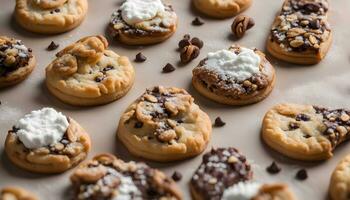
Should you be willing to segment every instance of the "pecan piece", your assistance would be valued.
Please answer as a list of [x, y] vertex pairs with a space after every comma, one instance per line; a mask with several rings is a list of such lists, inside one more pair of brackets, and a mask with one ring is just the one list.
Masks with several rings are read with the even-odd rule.
[[231, 26], [232, 33], [238, 38], [242, 38], [247, 30], [253, 27], [255, 24], [254, 20], [251, 17], [243, 15], [238, 15], [234, 20]]
[[198, 47], [194, 45], [189, 45], [187, 46], [186, 46], [181, 50], [180, 57], [182, 63], [187, 63], [193, 60], [199, 56], [200, 51]]

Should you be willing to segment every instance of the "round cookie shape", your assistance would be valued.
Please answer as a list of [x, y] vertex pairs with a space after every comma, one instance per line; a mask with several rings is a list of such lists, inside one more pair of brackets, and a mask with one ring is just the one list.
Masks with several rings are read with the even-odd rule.
[[5, 151], [8, 157], [16, 166], [32, 172], [41, 173], [61, 173], [73, 167], [85, 159], [91, 147], [90, 137], [80, 125], [76, 121], [69, 117], [67, 117], [51, 108], [44, 108], [37, 111], [33, 111], [21, 118], [15, 126], [10, 130], [8, 132], [5, 143]]
[[290, 200], [294, 200], [296, 199], [294, 195], [289, 189], [287, 185], [278, 183], [272, 184], [262, 184], [255, 182], [251, 181], [248, 181], [244, 182], [240, 182], [236, 184], [225, 190], [223, 196], [220, 200], [230, 200], [234, 199], [245, 200], [270, 200], [275, 199]]
[[127, 108], [120, 120], [117, 135], [131, 153], [137, 156], [156, 161], [165, 162], [181, 160], [198, 155], [205, 149], [210, 138], [212, 128], [210, 119], [207, 114], [200, 109], [194, 102], [193, 97], [183, 89], [173, 87], [167, 88], [161, 86], [157, 86], [146, 90], [146, 92]]
[[350, 155], [348, 155], [342, 159], [337, 165], [333, 172], [330, 180], [329, 189], [330, 198], [333, 200], [347, 200], [349, 196], [350, 188], [350, 175], [349, 171], [350, 163]]
[[274, 68], [266, 58], [263, 53], [256, 49], [252, 50], [244, 47], [236, 46], [232, 46], [227, 50], [220, 50], [216, 52], [209, 53], [207, 57], [200, 62], [198, 66], [193, 69], [192, 83], [195, 89], [204, 96], [216, 102], [228, 105], [245, 105], [255, 103], [260, 101], [267, 97], [271, 92], [275, 83], [275, 72]]
[[30, 73], [34, 70], [36, 64], [36, 60], [32, 52], [32, 49], [26, 47], [22, 42], [22, 41], [11, 38], [4, 36], [0, 36], [0, 88], [10, 86], [18, 83], [22, 81], [28, 77]]
[[349, 138], [350, 111], [343, 109], [337, 109], [333, 110], [316, 106], [308, 105], [303, 105], [286, 103], [284, 104], [277, 105], [269, 110], [264, 117], [262, 127], [262, 138], [268, 146], [284, 155], [296, 159], [313, 161], [330, 159], [333, 155], [333, 150], [340, 144]]
[[247, 160], [245, 156], [240, 153], [237, 149], [231, 147], [227, 148], [221, 148], [213, 149], [209, 152], [203, 155], [202, 162], [195, 172], [191, 179], [190, 184], [190, 188], [193, 200], [221, 199], [225, 190], [234, 185], [240, 182], [248, 181], [252, 179], [253, 172], [251, 171], [251, 167]]
[[312, 0], [308, 1], [290, 0], [285, 0], [281, 10], [275, 19], [271, 29], [270, 35], [267, 41], [267, 49], [271, 55], [281, 60], [292, 63], [306, 65], [317, 64], [325, 57], [332, 44], [333, 32], [329, 24], [328, 19], [329, 4], [327, 0]]
[[18, 187], [6, 187], [0, 190], [0, 199], [3, 200], [37, 200], [39, 199], [35, 195], [30, 192]]
[[177, 28], [178, 18], [171, 5], [164, 5], [161, 0], [128, 0], [123, 3], [121, 7], [112, 14], [109, 26], [109, 31], [112, 36], [121, 42], [130, 45], [146, 45], [159, 43], [167, 39], [173, 35]]
[[96, 156], [91, 160], [79, 166], [75, 172], [70, 176], [74, 191], [74, 199], [167, 199], [182, 200], [182, 194], [173, 180], [160, 171], [152, 168], [143, 163], [129, 162], [127, 163], [117, 158], [110, 154], [101, 154]]
[[30, 31], [39, 33], [50, 34], [60, 33], [68, 31], [80, 25], [84, 19], [86, 15], [88, 8], [88, 0], [16, 0], [16, 5], [14, 13], [16, 19], [19, 24], [24, 28]]
[[252, 0], [192, 0], [193, 3], [195, 8], [202, 13], [208, 16], [216, 18], [225, 18], [232, 17], [242, 12], [248, 8], [252, 4]]
[[75, 43], [71, 44], [61, 51], [57, 53], [55, 60], [50, 63], [46, 69], [46, 84], [50, 92], [59, 99], [64, 102], [72, 105], [83, 106], [88, 106], [105, 104], [116, 100], [124, 96], [131, 88], [134, 82], [135, 75], [135, 71], [128, 58], [124, 56], [120, 56], [114, 52], [107, 49], [108, 43], [106, 39], [102, 36], [90, 36], [81, 39]]

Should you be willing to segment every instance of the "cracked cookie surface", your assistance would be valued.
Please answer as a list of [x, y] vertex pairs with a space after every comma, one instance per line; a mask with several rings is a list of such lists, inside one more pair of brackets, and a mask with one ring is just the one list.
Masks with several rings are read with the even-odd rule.
[[232, 17], [242, 12], [248, 8], [252, 4], [252, 0], [192, 0], [194, 5], [196, 9], [205, 14], [212, 17], [219, 18], [223, 18]]
[[10, 86], [18, 83], [22, 81], [29, 76], [29, 75], [33, 70], [35, 68], [36, 62], [35, 58], [32, 52], [32, 49], [28, 48], [24, 45], [22, 41], [11, 38], [4, 36], [0, 36], [0, 88]]
[[56, 58], [46, 69], [46, 84], [51, 93], [64, 102], [74, 105], [85, 106], [104, 104], [114, 101], [122, 97], [129, 91], [133, 84], [135, 75], [134, 69], [127, 57], [119, 55], [112, 51], [107, 49], [108, 43], [106, 39], [102, 36], [90, 36], [84, 38], [69, 46], [57, 53]]
[[174, 181], [158, 170], [151, 168], [144, 163], [128, 162], [127, 163], [117, 158], [110, 154], [102, 154], [96, 156], [91, 160], [83, 164], [72, 174], [71, 179], [74, 191], [74, 199], [90, 200], [101, 199], [109, 200], [116, 199], [155, 199], [178, 200], [182, 199], [182, 194], [177, 187]]
[[6, 187], [0, 190], [0, 199], [3, 200], [38, 200], [38, 198], [33, 194], [32, 193], [25, 190], [21, 188], [17, 187]]
[[321, 61], [326, 55], [331, 45], [332, 39], [332, 31], [328, 22], [328, 16], [329, 4], [327, 0], [285, 0], [281, 11], [275, 20], [272, 26], [270, 35], [267, 44], [267, 50], [274, 56], [285, 61], [298, 64], [315, 64]]
[[302, 160], [324, 160], [333, 156], [333, 150], [341, 143], [345, 141], [349, 138], [350, 122], [350, 111], [343, 109], [337, 109], [333, 110], [325, 108], [309, 105], [287, 104], [281, 104], [274, 107], [267, 112], [264, 118], [262, 126], [262, 136], [266, 144], [277, 151], [291, 158]]
[[[5, 143], [5, 151], [8, 157], [16, 166], [32, 172], [41, 173], [61, 173], [73, 167], [85, 159], [91, 147], [91, 143], [89, 135], [86, 132], [76, 121], [69, 117], [65, 120], [67, 124], [67, 128], [63, 130], [62, 126], [58, 124], [60, 121], [54, 121], [52, 122], [53, 118], [47, 118], [45, 119], [40, 117], [38, 120], [42, 124], [47, 127], [53, 128], [57, 127], [60, 128], [63, 133], [62, 137], [55, 140], [55, 139], [51, 132], [47, 129], [40, 134], [45, 134], [45, 136], [39, 135], [39, 131], [40, 125], [36, 122], [29, 119], [25, 124], [24, 128], [29, 128], [25, 131], [28, 131], [27, 136], [23, 136], [22, 128], [17, 124], [10, 130], [8, 132]], [[31, 118], [27, 115], [18, 122]], [[39, 111], [33, 111], [32, 114]], [[48, 124], [53, 123], [51, 127]]]
[[78, 26], [82, 22], [86, 15], [88, 8], [88, 0], [16, 0], [15, 17], [18, 23], [24, 28], [33, 32], [54, 34], [52, 33], [60, 33], [68, 31]]
[[[109, 31], [112, 36], [123, 43], [130, 45], [144, 45], [158, 43], [163, 41], [167, 39], [172, 36], [175, 32], [177, 28], [178, 18], [174, 10], [171, 5], [166, 5], [162, 3], [164, 7], [164, 9], [156, 13], [153, 17], [146, 19], [137, 21], [136, 23], [129, 23], [124, 19], [122, 14], [123, 10], [123, 5], [119, 9], [112, 13], [111, 19], [109, 25]], [[138, 16], [132, 16], [135, 18]]]
[[[212, 53], [208, 54], [207, 58], [201, 61], [198, 66], [193, 69], [192, 83], [196, 90], [208, 98], [220, 103], [231, 105], [243, 105], [255, 103], [264, 99], [271, 93], [275, 83], [275, 71], [273, 67], [262, 52], [256, 49], [253, 50], [238, 46], [232, 46], [227, 50], [216, 51], [214, 54], [218, 54], [215, 59], [216, 63], [212, 64], [213, 60], [208, 58]], [[228, 55], [233, 53], [236, 55]], [[254, 63], [256, 59], [258, 63]], [[216, 52], [222, 52], [219, 54]], [[232, 57], [228, 59], [227, 57]]]
[[117, 135], [131, 153], [138, 156], [153, 160], [162, 162], [185, 159], [197, 155], [203, 151], [209, 141], [211, 133], [211, 122], [207, 114], [202, 111], [194, 102], [193, 97], [183, 89], [173, 87], [167, 88], [161, 86], [157, 86], [146, 90], [146, 92], [127, 108], [120, 120]]

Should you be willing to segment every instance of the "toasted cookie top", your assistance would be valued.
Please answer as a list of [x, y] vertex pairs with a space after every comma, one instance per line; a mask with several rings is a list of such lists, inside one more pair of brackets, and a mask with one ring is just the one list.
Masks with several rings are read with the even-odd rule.
[[126, 163], [110, 154], [103, 154], [96, 156], [88, 162], [82, 165], [72, 174], [71, 179], [75, 192], [75, 199], [94, 199], [98, 198], [107, 199], [161, 199], [163, 198], [168, 199], [181, 199], [182, 194], [179, 191], [173, 180], [167, 177], [160, 171], [151, 168], [145, 164], [141, 163], [130, 162]]

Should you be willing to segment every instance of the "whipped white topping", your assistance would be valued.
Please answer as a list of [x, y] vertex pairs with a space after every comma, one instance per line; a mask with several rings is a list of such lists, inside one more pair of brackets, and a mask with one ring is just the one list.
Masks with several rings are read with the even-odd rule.
[[208, 53], [207, 58], [208, 58], [205, 63], [204, 67], [209, 70], [214, 72], [220, 76], [223, 80], [230, 80], [228, 79], [239, 81], [243, 81], [260, 72], [259, 70], [260, 60], [261, 62], [260, 56], [250, 49], [244, 48], [240, 48], [240, 53], [235, 55], [235, 52], [228, 50], [220, 50], [216, 52]]
[[109, 167], [108, 172], [111, 174], [106, 176], [103, 179], [104, 182], [109, 181], [109, 179], [115, 179], [112, 177], [118, 177], [120, 180], [120, 184], [118, 188], [118, 195], [112, 199], [115, 200], [124, 200], [135, 199], [139, 199], [141, 200], [141, 193], [137, 187], [134, 183], [131, 177], [122, 175], [122, 174], [115, 170]]
[[160, 12], [164, 12], [165, 10], [164, 6], [161, 0], [126, 0], [122, 5], [120, 8], [122, 17], [125, 22], [130, 25], [134, 25], [134, 24], [152, 19]]
[[222, 200], [250, 200], [258, 194], [260, 187], [261, 189], [261, 184], [254, 182], [240, 182], [226, 189], [223, 194]]
[[65, 133], [69, 125], [67, 118], [62, 113], [58, 112], [52, 108], [44, 108], [40, 110], [33, 111], [21, 118], [15, 126], [18, 130], [17, 133], [19, 140], [23, 143], [25, 147], [30, 149], [34, 149], [54, 144], [60, 141]]

